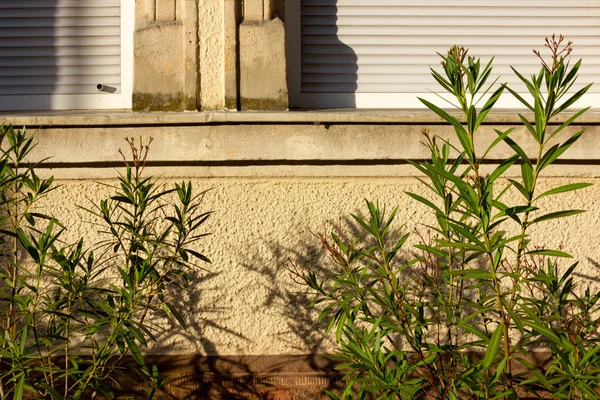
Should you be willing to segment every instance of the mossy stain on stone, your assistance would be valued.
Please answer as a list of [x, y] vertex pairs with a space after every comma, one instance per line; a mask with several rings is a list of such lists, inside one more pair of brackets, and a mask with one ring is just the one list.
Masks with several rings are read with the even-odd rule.
[[179, 111], [195, 109], [195, 100], [193, 106], [191, 105], [191, 101], [184, 97], [183, 93], [169, 94], [159, 93], [155, 94], [145, 93], [134, 93], [132, 97], [132, 111]]
[[288, 109], [288, 102], [287, 93], [281, 95], [276, 99], [270, 98], [252, 99], [246, 98], [242, 98], [241, 102], [241, 106], [243, 111], [252, 110], [261, 111], [276, 110], [276, 111]]

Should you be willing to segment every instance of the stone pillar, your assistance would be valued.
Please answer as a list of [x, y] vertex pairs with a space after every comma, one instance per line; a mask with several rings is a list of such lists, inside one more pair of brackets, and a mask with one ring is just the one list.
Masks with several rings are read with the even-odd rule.
[[241, 11], [242, 7], [241, 0], [224, 0], [224, 86], [225, 108], [231, 110], [237, 110], [239, 106], [239, 53], [238, 55], [239, 26], [242, 12]]
[[286, 75], [285, 40], [285, 34], [284, 25], [281, 19], [274, 15], [275, 0], [244, 0], [243, 21], [239, 28], [239, 35], [240, 101], [242, 110], [285, 110], [288, 106], [288, 97]]
[[140, 111], [176, 111], [197, 109], [197, 50], [198, 45], [197, 24], [197, 0], [138, 0], [135, 2], [134, 63], [133, 109]]
[[200, 0], [198, 9], [199, 33], [199, 47], [201, 110], [221, 110], [225, 108], [225, 89], [224, 66], [225, 59], [224, 44], [225, 30], [224, 26], [225, 18], [224, 13], [225, 5], [223, 0]]

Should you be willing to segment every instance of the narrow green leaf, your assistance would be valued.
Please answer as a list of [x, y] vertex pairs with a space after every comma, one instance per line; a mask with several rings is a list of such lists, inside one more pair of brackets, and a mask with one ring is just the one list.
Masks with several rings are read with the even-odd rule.
[[556, 109], [552, 114], [553, 117], [566, 109], [578, 100], [589, 90], [592, 85], [593, 84], [588, 84], [588, 85], [581, 89], [573, 95]]
[[551, 164], [553, 162], [578, 140], [585, 131], [585, 129], [582, 129], [572, 136], [566, 141], [558, 147], [555, 146], [546, 152], [546, 154], [542, 157], [542, 161], [540, 163], [540, 170]]
[[132, 336], [129, 332], [124, 332], [124, 334], [123, 335], [127, 344], [128, 349], [131, 351], [132, 355], [136, 361], [139, 365], [145, 365], [145, 363], [143, 355], [142, 355], [140, 350]]
[[132, 200], [127, 197], [123, 196], [111, 196], [110, 198], [115, 201], [122, 202], [133, 205], [134, 204]]
[[464, 129], [460, 121], [456, 117], [452, 116], [443, 110], [432, 103], [428, 101], [421, 98], [418, 98], [421, 102], [443, 119], [453, 125], [457, 129], [461, 129], [464, 133]]
[[521, 164], [521, 170], [523, 182], [523, 185], [527, 191], [529, 197], [533, 190], [534, 180], [534, 174], [533, 169], [531, 165], [526, 163], [522, 163], [524, 164]]
[[492, 277], [491, 272], [481, 269], [467, 269], [463, 270], [457, 270], [449, 271], [448, 274], [454, 276], [459, 276], [465, 279], [475, 279], [479, 280], [486, 279], [491, 279]]
[[585, 212], [587, 211], [585, 210], [567, 210], [563, 211], [560, 211], [547, 214], [546, 214], [535, 219], [530, 223], [533, 224], [544, 221], [559, 218], [565, 217], [578, 214]]
[[496, 138], [490, 145], [485, 152], [481, 158], [485, 159], [488, 154], [492, 149], [496, 147], [498, 143], [504, 140], [508, 135], [514, 131], [514, 127], [503, 132], [497, 129], [494, 129], [494, 130], [498, 136]]
[[15, 400], [20, 400], [23, 398], [23, 394], [25, 382], [25, 375], [22, 371], [15, 386], [13, 395], [12, 399]]
[[[526, 154], [524, 150], [515, 142], [510, 138], [505, 136], [504, 141], [504, 142], [510, 146], [521, 158], [523, 161], [529, 165], [532, 165], [532, 163], [528, 156]], [[498, 133], [498, 131], [495, 132]]]
[[536, 250], [528, 251], [528, 252], [524, 254], [534, 255], [543, 255], [545, 256], [556, 257], [573, 258], [573, 256], [565, 252], [560, 251], [556, 250], [544, 249], [540, 249]]
[[468, 110], [467, 111], [467, 121], [468, 131], [473, 134], [476, 128], [477, 114], [476, 108], [474, 106], [470, 106]]
[[539, 323], [531, 320], [527, 322], [529, 326], [551, 341], [562, 347], [567, 351], [572, 351], [574, 347], [572, 343], [565, 339], [562, 339], [555, 333], [549, 328]]
[[537, 96], [534, 100], [534, 111], [535, 121], [536, 139], [538, 143], [544, 143], [544, 136], [546, 125], [545, 114], [542, 106], [541, 101]]
[[476, 120], [474, 126], [474, 131], [478, 128], [484, 120], [487, 115], [491, 110], [502, 94], [505, 87], [500, 86], [491, 96], [486, 102], [480, 111], [479, 115]]
[[211, 260], [202, 254], [196, 251], [189, 249], [184, 249], [186, 252], [191, 254], [195, 257], [207, 263], [212, 263]]
[[508, 179], [508, 180], [512, 185], [518, 189], [520, 193], [524, 196], [524, 198], [528, 200], [529, 198], [527, 191], [523, 185], [519, 182], [516, 181], [512, 179]]
[[187, 325], [184, 319], [177, 309], [167, 302], [166, 301], [163, 305], [168, 313], [172, 314], [179, 323], [184, 329], [187, 329]]
[[442, 215], [444, 214], [439, 207], [438, 208], [435, 204], [428, 200], [414, 193], [408, 192], [404, 192], [408, 195], [414, 199], [422, 203], [431, 208], [437, 213], [438, 213]]
[[547, 191], [537, 196], [536, 200], [545, 196], [552, 195], [565, 192], [572, 191], [580, 189], [594, 185], [591, 183], [575, 183], [573, 184], [569, 184], [558, 187]]
[[538, 142], [539, 142], [539, 138], [538, 138], [536, 130], [533, 126], [522, 114], [518, 114], [519, 117], [522, 123], [527, 129], [534, 139]]
[[521, 96], [515, 91], [509, 87], [504, 84], [503, 86], [519, 101], [531, 111], [533, 112], [534, 110], [532, 106]]
[[490, 367], [496, 356], [500, 348], [500, 344], [501, 342], [504, 324], [502, 323], [497, 326], [490, 339], [490, 342], [488, 343], [486, 352], [483, 360], [483, 364], [486, 369]]
[[488, 180], [491, 184], [493, 182], [499, 177], [518, 160], [520, 156], [516, 154], [502, 162], [490, 175], [488, 179]]
[[552, 133], [548, 138], [548, 140], [555, 136], [555, 135], [559, 133], [565, 128], [568, 126], [580, 116], [590, 109], [592, 107], [587, 107], [581, 110], [580, 110], [564, 122], [555, 130]]
[[580, 361], [580, 366], [585, 366], [585, 365], [590, 358], [600, 355], [600, 346], [596, 346], [594, 347], [589, 349], [584, 356]]
[[501, 361], [499, 363], [496, 369], [496, 372], [492, 381], [492, 385], [493, 384], [499, 380], [503, 373], [506, 365], [507, 363], [507, 358], [505, 357], [503, 357]]
[[485, 343], [489, 343], [489, 339], [484, 332], [483, 332], [479, 330], [474, 326], [470, 324], [460, 323], [458, 325], [459, 328], [472, 334], [478, 337], [484, 341]]

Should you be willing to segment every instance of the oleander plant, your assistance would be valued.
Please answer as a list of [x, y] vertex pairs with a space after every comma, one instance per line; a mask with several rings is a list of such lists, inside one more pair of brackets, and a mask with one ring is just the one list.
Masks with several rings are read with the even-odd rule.
[[[401, 213], [397, 208], [388, 213], [378, 202], [366, 201], [368, 211], [364, 216], [352, 215], [354, 229], [336, 229], [320, 238], [330, 258], [319, 268], [291, 263], [290, 272], [315, 295], [311, 305], [318, 308], [338, 346], [334, 356], [344, 374], [345, 389], [328, 395], [333, 399], [516, 399], [521, 398], [600, 399], [600, 295], [582, 287], [574, 274], [578, 265], [564, 249], [553, 249], [532, 240], [531, 231], [545, 223], [584, 212], [576, 209], [549, 211], [542, 208], [552, 196], [585, 188], [589, 183], [574, 183], [543, 190], [539, 189], [540, 176], [585, 133], [568, 129], [588, 108], [569, 113], [568, 109], [587, 92], [591, 84], [572, 92], [582, 60], [569, 64], [573, 44], [555, 35], [545, 41], [551, 56], [546, 60], [539, 51], [535, 53], [542, 63], [540, 72], [528, 78], [512, 69], [529, 93], [524, 97], [508, 85], [491, 82], [492, 61], [486, 64], [470, 56], [465, 48], [454, 46], [441, 59], [441, 70], [430, 70], [457, 112], [449, 112], [427, 100], [419, 99], [426, 107], [450, 125], [455, 134], [452, 140], [443, 140], [425, 133], [424, 142], [432, 155], [429, 161], [411, 163], [419, 171], [422, 193], [406, 193], [432, 212], [435, 223], [417, 231], [414, 241], [394, 222]], [[475, 139], [500, 96], [514, 96], [533, 116], [518, 115], [534, 146], [518, 143], [512, 129], [496, 130], [490, 145], [479, 149]], [[513, 155], [498, 163], [487, 158], [497, 146], [507, 146]], [[317, 271], [324, 267], [337, 272], [333, 278], [322, 277]]]
[[0, 130], [1, 150], [0, 163], [0, 398], [17, 400], [22, 398], [75, 399], [114, 398], [119, 391], [119, 376], [126, 373], [131, 379], [131, 371], [123, 371], [120, 361], [125, 357], [133, 358], [138, 374], [147, 384], [145, 398], [152, 398], [164, 381], [155, 366], [146, 365], [143, 352], [156, 338], [161, 329], [160, 318], [169, 318], [185, 328], [185, 320], [173, 300], [186, 289], [193, 272], [209, 259], [195, 249], [204, 235], [204, 224], [210, 213], [201, 210], [202, 193], [195, 194], [189, 181], [169, 187], [144, 174], [149, 145], [128, 139], [131, 152], [123, 153], [125, 171], [111, 189], [113, 194], [88, 208], [100, 241], [87, 247], [82, 239], [70, 244], [63, 240], [67, 228], [51, 215], [41, 214], [39, 204], [55, 187], [52, 178], [42, 179], [35, 173], [35, 165], [26, 162], [34, 146], [34, 138], [24, 129], [16, 129], [10, 125], [1, 125]]

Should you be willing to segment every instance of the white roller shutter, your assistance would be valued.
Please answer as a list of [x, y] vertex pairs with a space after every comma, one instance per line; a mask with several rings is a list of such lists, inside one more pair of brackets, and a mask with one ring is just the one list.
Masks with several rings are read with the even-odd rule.
[[132, 70], [132, 36], [133, 2], [124, 0], [0, 0], [0, 110], [89, 109], [131, 108]]
[[[292, 31], [296, 25], [300, 44], [291, 51], [298, 59], [289, 62], [296, 63], [299, 69], [290, 68], [290, 88], [292, 105], [301, 107], [320, 108], [343, 107], [376, 108], [405, 108], [422, 107], [416, 96], [435, 98], [428, 90], [438, 90], [438, 85], [430, 75], [429, 66], [438, 68], [440, 59], [436, 52], [445, 54], [451, 45], [461, 45], [470, 49], [468, 53], [486, 62], [495, 54], [495, 76], [501, 75], [500, 82], [506, 82], [522, 91], [523, 87], [510, 69], [510, 64], [526, 75], [539, 72], [540, 64], [532, 49], [544, 50], [544, 37], [561, 33], [574, 42], [573, 59], [584, 58], [576, 89], [590, 82], [600, 82], [600, 0], [546, 0], [432, 0], [424, 3], [407, 0], [300, 0], [295, 11], [300, 17], [295, 19], [292, 11], [288, 13]], [[583, 99], [588, 104], [600, 106], [600, 83]], [[509, 96], [504, 96], [499, 107], [519, 107]]]

